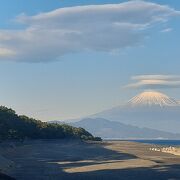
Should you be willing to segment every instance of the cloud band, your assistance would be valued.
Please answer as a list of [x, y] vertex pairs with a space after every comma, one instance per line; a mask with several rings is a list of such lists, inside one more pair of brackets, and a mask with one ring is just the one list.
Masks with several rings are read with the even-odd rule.
[[0, 53], [0, 60], [5, 59], [16, 61], [37, 62], [44, 62], [58, 60], [62, 56], [70, 53], [86, 51], [98, 51], [109, 52], [118, 51], [123, 48], [140, 45], [146, 35], [146, 29], [154, 26], [158, 23], [162, 23], [168, 21], [171, 17], [180, 15], [180, 12], [170, 7], [148, 2], [138, 0], [136, 1], [130, 1], [118, 4], [94, 5], [72, 7], [56, 9], [56, 10], [50, 12], [38, 14], [34, 16], [28, 16], [24, 14], [20, 15], [16, 18], [16, 22], [25, 24], [26, 28], [19, 30], [0, 30], [0, 48], [4, 49], [8, 52], [14, 52], [13, 57], [11, 53], [6, 53], [4, 57], [4, 53]]

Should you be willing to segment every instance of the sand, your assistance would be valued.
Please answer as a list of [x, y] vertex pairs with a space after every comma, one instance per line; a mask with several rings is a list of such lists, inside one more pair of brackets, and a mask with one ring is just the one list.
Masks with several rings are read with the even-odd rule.
[[153, 146], [140, 143], [124, 141], [92, 142], [85, 142], [69, 140], [52, 140], [42, 141], [29, 141], [16, 145], [12, 148], [8, 147], [1, 148], [0, 153], [4, 158], [13, 163], [13, 165], [7, 168], [4, 168], [3, 172], [19, 180], [72, 180], [92, 180], [96, 179], [105, 180], [132, 180], [140, 179], [153, 180], [176, 180], [180, 180], [180, 156], [178, 156], [167, 153], [149, 150]]

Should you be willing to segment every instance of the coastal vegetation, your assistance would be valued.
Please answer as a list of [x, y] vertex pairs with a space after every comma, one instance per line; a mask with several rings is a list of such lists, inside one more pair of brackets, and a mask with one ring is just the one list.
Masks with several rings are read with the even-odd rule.
[[0, 106], [0, 140], [14, 140], [35, 139], [53, 139], [72, 138], [86, 140], [101, 140], [101, 138], [97, 137], [95, 137], [83, 128], [77, 128], [69, 125], [63, 124], [49, 123], [34, 119], [23, 115], [19, 115], [13, 110], [9, 108], [2, 106]]

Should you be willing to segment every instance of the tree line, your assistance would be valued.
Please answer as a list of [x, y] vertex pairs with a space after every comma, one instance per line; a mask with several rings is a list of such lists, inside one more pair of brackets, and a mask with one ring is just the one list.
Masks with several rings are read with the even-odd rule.
[[84, 140], [92, 140], [99, 141], [102, 139], [98, 137], [95, 137], [83, 128], [78, 128], [65, 124], [49, 123], [38, 120], [22, 115], [17, 115], [15, 111], [11, 109], [4, 106], [0, 106], [0, 140], [11, 140], [38, 139], [53, 139], [72, 138], [76, 138]]

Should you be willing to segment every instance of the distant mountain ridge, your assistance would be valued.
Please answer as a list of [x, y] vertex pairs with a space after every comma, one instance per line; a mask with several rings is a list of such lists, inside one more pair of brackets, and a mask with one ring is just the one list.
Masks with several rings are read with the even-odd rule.
[[106, 138], [114, 139], [118, 138], [123, 139], [156, 139], [160, 138], [165, 139], [180, 139], [180, 134], [166, 132], [148, 128], [140, 128], [135, 126], [129, 125], [114, 121], [110, 121], [106, 119], [100, 118], [86, 118], [77, 122], [71, 123], [70, 124], [76, 127], [81, 127], [86, 129], [91, 133], [96, 136], [99, 136], [105, 139]]
[[[157, 138], [163, 135], [163, 137], [172, 137], [176, 139], [177, 135], [179, 138], [180, 130], [180, 103], [174, 99], [169, 97], [162, 93], [155, 91], [146, 91], [134, 97], [124, 104], [101, 112], [96, 114], [92, 115], [79, 119], [67, 120], [63, 122], [65, 122], [72, 125], [86, 127], [89, 131], [98, 135], [104, 137], [108, 135], [119, 138], [121, 137], [125, 138], [129, 138], [130, 136], [135, 137], [132, 132], [136, 132], [135, 134], [137, 138], [142, 138], [142, 136], [136, 134], [140, 133], [144, 134], [146, 130], [150, 133], [152, 138]], [[118, 127], [124, 127], [129, 134], [121, 134], [117, 131], [116, 127], [111, 127], [115, 122]], [[106, 127], [104, 128], [101, 127], [99, 133], [98, 132], [97, 128], [100, 119], [106, 120]], [[87, 122], [84, 124], [80, 119], [93, 119], [94, 125], [89, 124], [90, 127], [86, 126]], [[62, 121], [55, 121], [62, 124]], [[147, 132], [146, 131], [146, 137], [151, 137], [147, 136]], [[124, 131], [120, 128], [122, 133]], [[94, 128], [89, 128], [92, 126]]]

